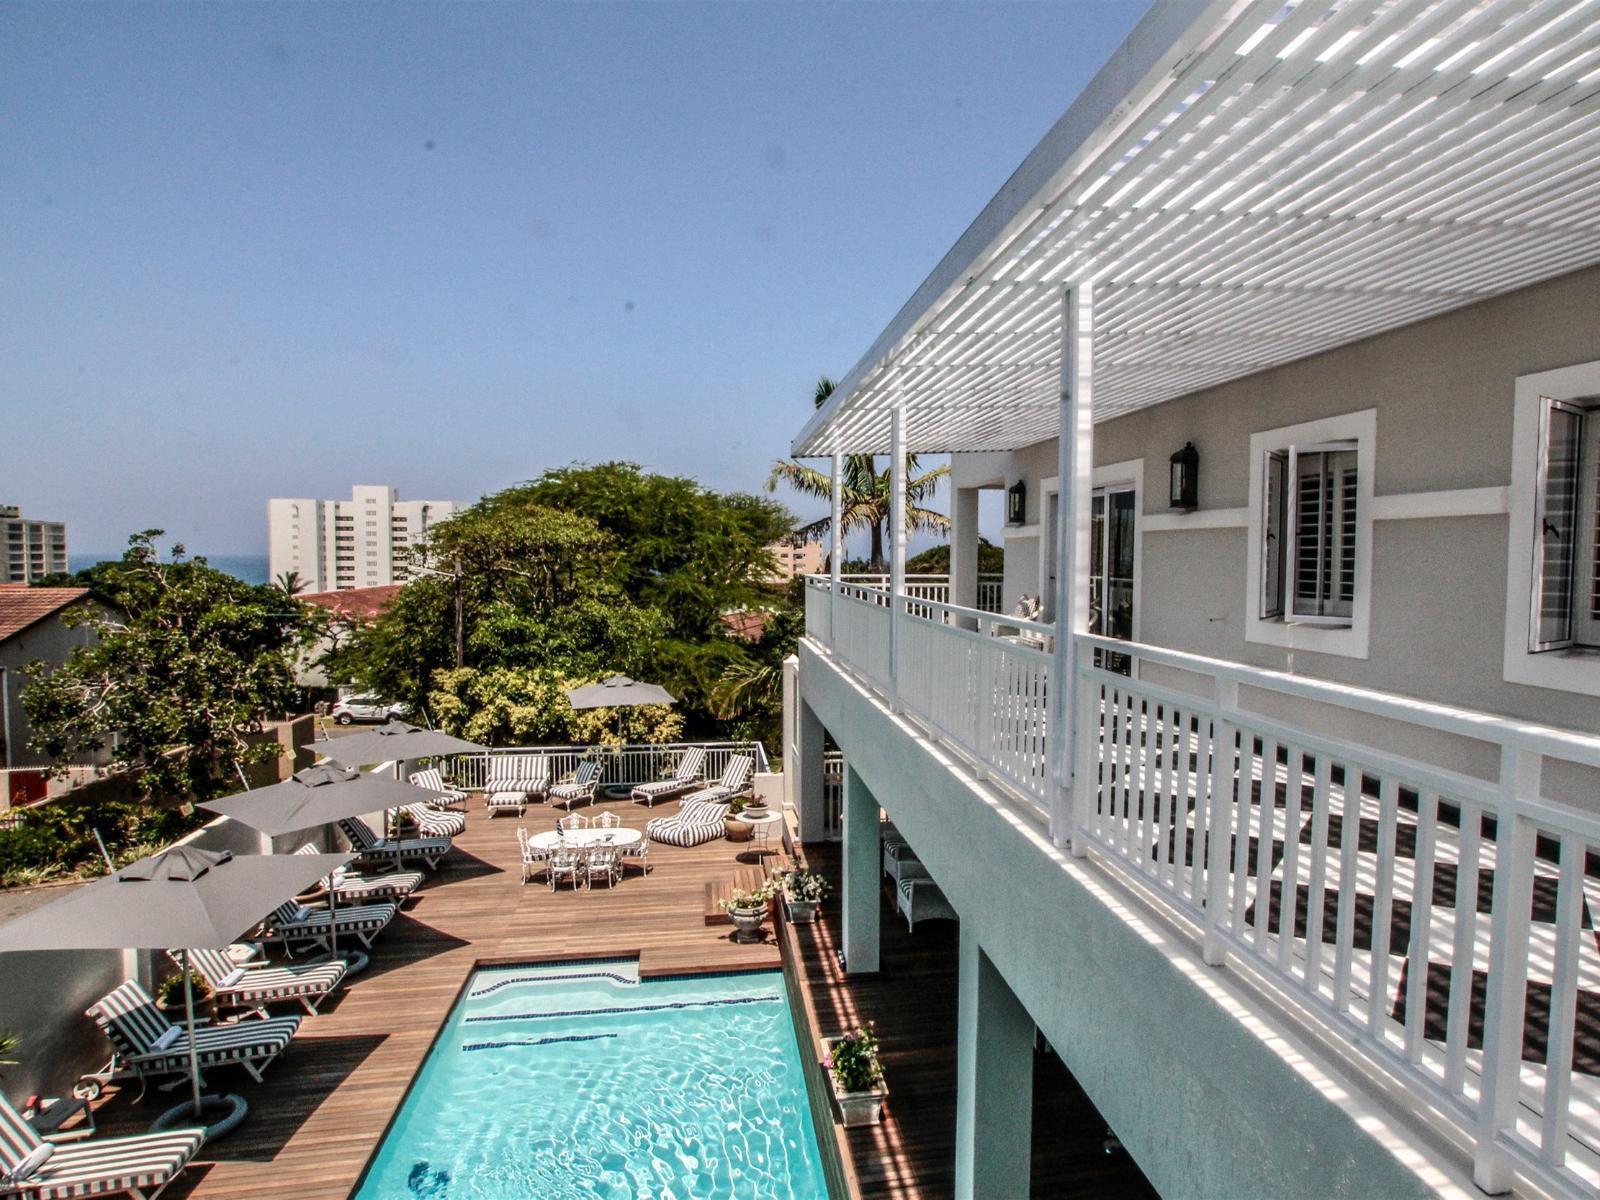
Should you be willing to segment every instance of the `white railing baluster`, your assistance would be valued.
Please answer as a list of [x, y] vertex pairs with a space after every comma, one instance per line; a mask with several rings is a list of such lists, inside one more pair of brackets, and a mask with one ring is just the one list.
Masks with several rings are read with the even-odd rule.
[[1567, 1159], [1578, 984], [1579, 941], [1589, 935], [1581, 928], [1585, 906], [1583, 884], [1587, 847], [1582, 836], [1568, 834], [1561, 839], [1552, 986], [1547, 1029], [1546, 1074], [1541, 1131], [1541, 1154], [1547, 1164], [1558, 1169], [1565, 1165]]
[[1433, 912], [1434, 867], [1439, 800], [1437, 791], [1425, 791], [1419, 795], [1418, 818], [1410, 927], [1406, 961], [1405, 1057], [1414, 1064], [1422, 1059], [1429, 989], [1430, 954]]
[[1399, 781], [1386, 774], [1380, 781], [1379, 797], [1380, 811], [1377, 836], [1376, 867], [1371, 939], [1371, 981], [1369, 985], [1367, 1021], [1369, 1033], [1375, 1037], [1383, 1036], [1386, 1018], [1390, 967], [1389, 953], [1392, 936], [1391, 927]]
[[1349, 1016], [1354, 944], [1354, 924], [1356, 912], [1357, 878], [1363, 787], [1362, 769], [1355, 763], [1345, 763], [1343, 780], [1340, 789], [1340, 871], [1335, 939], [1334, 1006], [1339, 1016]]
[[1234, 935], [1242, 938], [1245, 931], [1250, 872], [1249, 849], [1252, 810], [1252, 796], [1255, 765], [1254, 740], [1249, 730], [1241, 726], [1231, 726], [1229, 732], [1238, 738], [1238, 771], [1232, 783], [1230, 819], [1233, 833], [1232, 852], [1230, 928]]
[[1270, 887], [1273, 868], [1273, 837], [1276, 813], [1276, 791], [1278, 743], [1271, 739], [1264, 739], [1261, 760], [1261, 781], [1258, 803], [1253, 807], [1257, 830], [1256, 849], [1254, 915], [1252, 942], [1259, 955], [1267, 953], [1267, 939], [1270, 932]]
[[1457, 875], [1452, 907], [1454, 926], [1447, 1015], [1445, 1084], [1448, 1094], [1458, 1095], [1464, 1088], [1474, 974], [1474, 950], [1478, 901], [1482, 813], [1475, 805], [1462, 803], [1459, 814]]
[[1296, 929], [1297, 923], [1301, 817], [1303, 800], [1304, 756], [1299, 746], [1290, 743], [1287, 748], [1287, 772], [1285, 794], [1284, 847], [1280, 885], [1277, 933], [1278, 938], [1277, 965], [1280, 971], [1293, 978], [1293, 950], [1297, 938]]
[[1318, 753], [1314, 770], [1312, 836], [1307, 852], [1310, 863], [1308, 889], [1306, 966], [1304, 980], [1305, 988], [1314, 995], [1320, 995], [1323, 986], [1322, 949], [1326, 939], [1327, 865], [1329, 854], [1330, 819], [1331, 757], [1326, 753]]

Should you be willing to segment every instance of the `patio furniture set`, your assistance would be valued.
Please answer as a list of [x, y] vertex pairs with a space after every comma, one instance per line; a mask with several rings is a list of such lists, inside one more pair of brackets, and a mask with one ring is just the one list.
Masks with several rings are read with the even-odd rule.
[[608, 888], [619, 882], [627, 866], [636, 865], [644, 875], [649, 873], [649, 844], [639, 830], [622, 827], [620, 818], [615, 813], [603, 813], [590, 818], [580, 814], [570, 815], [558, 822], [555, 830], [530, 835], [524, 826], [517, 827], [522, 867], [522, 881], [525, 885], [542, 873], [553, 892], [562, 881], [570, 882], [576, 888], [592, 889], [597, 880], [604, 879]]

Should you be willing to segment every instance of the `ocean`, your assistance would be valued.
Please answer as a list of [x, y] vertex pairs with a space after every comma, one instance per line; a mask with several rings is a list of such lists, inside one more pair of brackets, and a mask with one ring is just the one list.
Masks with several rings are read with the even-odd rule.
[[[269, 561], [267, 555], [234, 555], [218, 554], [205, 556], [210, 566], [251, 584], [264, 584], [269, 582]], [[69, 551], [69, 569], [74, 572], [84, 569], [102, 561], [121, 559], [121, 554], [88, 553], [84, 554]]]

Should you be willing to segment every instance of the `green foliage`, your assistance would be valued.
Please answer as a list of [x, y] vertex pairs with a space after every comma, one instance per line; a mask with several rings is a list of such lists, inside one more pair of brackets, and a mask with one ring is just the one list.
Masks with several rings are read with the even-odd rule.
[[70, 797], [22, 811], [15, 827], [0, 831], [0, 887], [28, 886], [77, 875], [99, 875], [106, 869], [94, 834], [98, 831], [119, 866], [144, 856], [203, 823], [203, 818], [174, 807], [159, 807], [135, 798], [107, 798], [102, 795], [81, 801]]
[[31, 665], [22, 697], [32, 729], [32, 745], [65, 767], [65, 758], [93, 753], [112, 741], [114, 762], [140, 771], [139, 784], [146, 796], [202, 800], [232, 787], [239, 767], [278, 756], [276, 743], [251, 744], [248, 736], [296, 702], [293, 657], [314, 642], [323, 621], [316, 612], [274, 588], [250, 585], [209, 567], [202, 557], [186, 561], [182, 545], [173, 546], [171, 561], [161, 562], [155, 543], [160, 529], [134, 535], [121, 561], [99, 564], [84, 574], [104, 607], [86, 606], [65, 613], [63, 621], [93, 629], [95, 642], [75, 649], [66, 663], [52, 672], [43, 662]]
[[17, 1052], [21, 1043], [21, 1038], [10, 1030], [0, 1029], [0, 1067], [18, 1065], [18, 1060], [8, 1057]]
[[[946, 543], [935, 546], [907, 559], [905, 571], [909, 574], [949, 574], [951, 547]], [[998, 574], [1004, 571], [1004, 549], [993, 545], [985, 539], [980, 539], [978, 547], [978, 570], [980, 574]]]
[[[435, 529], [414, 562], [421, 570], [372, 627], [357, 632], [325, 662], [333, 676], [412, 704], [444, 727], [486, 744], [568, 741], [671, 740], [667, 735], [722, 733], [710, 697], [726, 669], [766, 653], [731, 638], [720, 616], [727, 611], [784, 602], [784, 595], [755, 582], [773, 568], [768, 545], [788, 532], [790, 517], [779, 505], [756, 497], [717, 493], [688, 480], [647, 473], [632, 463], [561, 468], [482, 500]], [[616, 673], [663, 685], [679, 700], [671, 714], [603, 710], [573, 715], [562, 694], [566, 688]], [[461, 671], [457, 671], [455, 621], [459, 592], [462, 631]]]
[[800, 902], [819, 902], [829, 894], [831, 886], [826, 878], [820, 874], [796, 868], [779, 873], [774, 878], [774, 883], [789, 900]]
[[[165, 978], [158, 987], [154, 998], [161, 1007], [170, 1009], [185, 1007], [185, 974], [181, 972]], [[212, 993], [211, 987], [199, 972], [192, 969], [186, 974], [194, 1003], [198, 1004], [208, 999]]]
[[770, 884], [754, 889], [737, 888], [727, 897], [718, 902], [725, 911], [734, 910], [765, 910], [772, 895]]
[[846, 1033], [833, 1044], [822, 1065], [831, 1070], [842, 1092], [857, 1092], [869, 1090], [884, 1076], [879, 1056], [879, 1043], [874, 1030], [870, 1024]]

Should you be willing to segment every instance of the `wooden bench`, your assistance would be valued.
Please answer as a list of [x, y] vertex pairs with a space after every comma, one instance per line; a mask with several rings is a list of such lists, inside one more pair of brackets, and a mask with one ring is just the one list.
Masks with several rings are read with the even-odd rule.
[[731, 919], [721, 905], [721, 901], [730, 898], [736, 890], [753, 891], [765, 886], [764, 870], [760, 866], [738, 867], [731, 878], [725, 881], [706, 883], [705, 891], [704, 923], [708, 925], [731, 924]]

